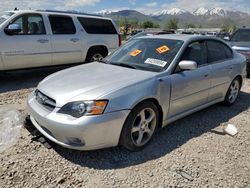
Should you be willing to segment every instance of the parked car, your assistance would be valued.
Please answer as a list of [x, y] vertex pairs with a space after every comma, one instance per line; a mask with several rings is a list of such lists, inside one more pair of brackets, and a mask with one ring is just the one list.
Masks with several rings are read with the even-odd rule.
[[129, 38], [128, 42], [129, 41], [132, 40], [136, 38], [144, 36], [157, 35], [170, 34], [174, 34], [174, 31], [170, 30], [166, 30], [154, 29], [147, 29], [149, 30], [142, 31]]
[[176, 120], [202, 109], [219, 102], [223, 102], [227, 105], [232, 105], [236, 100], [245, 77], [246, 61], [245, 57], [231, 49], [228, 45], [221, 40], [213, 37], [186, 35], [155, 35], [135, 39], [127, 43], [105, 59], [100, 63], [96, 62], [64, 70], [53, 74], [44, 79], [30, 95], [28, 99], [28, 110], [32, 123], [45, 137], [58, 144], [65, 147], [80, 150], [89, 150], [116, 146], [119, 144], [130, 150], [139, 150], [145, 147], [154, 135], [156, 130], [167, 125]]
[[118, 31], [114, 23], [111, 19], [92, 15], [74, 13], [59, 11], [29, 11], [12, 11], [3, 13], [0, 17], [0, 70], [8, 70], [57, 65], [86, 62], [89, 62], [100, 59], [106, 56], [108, 53], [113, 51], [121, 45], [121, 40], [118, 34]]
[[250, 74], [250, 28], [243, 28], [239, 29], [233, 34], [231, 38], [227, 38], [229, 39], [229, 42], [233, 49], [234, 49], [238, 52], [244, 55], [247, 59], [247, 72], [249, 76]]

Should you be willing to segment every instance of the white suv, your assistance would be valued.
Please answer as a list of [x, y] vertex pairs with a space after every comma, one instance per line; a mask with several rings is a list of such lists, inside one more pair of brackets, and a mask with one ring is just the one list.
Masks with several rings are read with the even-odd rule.
[[117, 29], [114, 23], [111, 19], [87, 14], [83, 14], [55, 11], [25, 11], [12, 11], [6, 12], [0, 15], [0, 70], [8, 70], [28, 68], [47, 66], [67, 64], [85, 62], [89, 62], [103, 58], [121, 45], [121, 39]]

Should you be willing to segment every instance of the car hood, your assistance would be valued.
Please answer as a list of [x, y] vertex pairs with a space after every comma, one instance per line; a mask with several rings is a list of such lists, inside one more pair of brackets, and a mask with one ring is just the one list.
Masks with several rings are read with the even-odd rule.
[[110, 93], [114, 92], [120, 89], [137, 83], [146, 79], [151, 78], [158, 73], [152, 72], [132, 69], [113, 65], [101, 63], [91, 63], [84, 65], [78, 66], [68, 69], [63, 70], [53, 74], [44, 79], [38, 86], [38, 90], [56, 101], [57, 107], [61, 107], [65, 104], [69, 102], [83, 100], [94, 100], [99, 99]]

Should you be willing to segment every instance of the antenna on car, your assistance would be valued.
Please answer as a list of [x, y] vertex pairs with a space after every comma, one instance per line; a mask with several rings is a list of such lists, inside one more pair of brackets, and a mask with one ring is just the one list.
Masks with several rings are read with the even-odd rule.
[[14, 11], [18, 11], [19, 10], [16, 6], [16, 8], [14, 8]]

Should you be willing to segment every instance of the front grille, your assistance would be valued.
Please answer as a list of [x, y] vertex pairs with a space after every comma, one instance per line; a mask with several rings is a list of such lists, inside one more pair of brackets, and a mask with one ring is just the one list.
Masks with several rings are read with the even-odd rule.
[[38, 90], [36, 90], [35, 93], [36, 101], [41, 105], [47, 109], [51, 111], [53, 111], [55, 109], [56, 105], [56, 101], [53, 99], [47, 96]]

